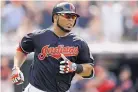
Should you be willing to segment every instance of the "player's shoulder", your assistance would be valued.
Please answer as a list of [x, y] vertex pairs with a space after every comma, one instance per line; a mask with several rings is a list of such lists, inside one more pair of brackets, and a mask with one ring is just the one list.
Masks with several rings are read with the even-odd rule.
[[49, 29], [42, 29], [38, 30], [35, 30], [31, 33], [34, 35], [39, 35], [51, 32], [51, 30]]
[[81, 37], [78, 35], [74, 33], [70, 33], [70, 35], [73, 39], [73, 41], [78, 41], [85, 42], [85, 40]]
[[32, 37], [36, 36], [40, 36], [46, 33], [50, 33], [52, 31], [49, 29], [36, 29], [38, 30], [34, 30], [33, 32], [27, 34], [27, 35]]

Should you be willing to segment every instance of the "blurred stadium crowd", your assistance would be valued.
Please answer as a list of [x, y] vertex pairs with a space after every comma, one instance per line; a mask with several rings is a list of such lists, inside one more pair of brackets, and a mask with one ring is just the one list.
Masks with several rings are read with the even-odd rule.
[[[81, 16], [77, 21], [76, 25], [73, 30], [74, 33], [82, 37], [86, 41], [89, 43], [112, 42], [119, 43], [128, 42], [132, 42], [137, 43], [138, 39], [138, 1], [80, 1], [70, 0], [76, 6], [78, 14]], [[1, 1], [1, 27], [2, 49], [4, 45], [9, 50], [13, 49], [12, 47], [18, 44], [23, 36], [28, 33], [42, 29], [48, 28], [52, 28], [52, 10], [54, 5], [59, 2], [64, 0], [48, 1], [19, 1], [10, 0], [6, 1]], [[96, 71], [94, 79], [83, 79], [76, 75], [73, 81], [72, 80], [72, 85], [70, 89], [71, 92], [136, 92], [138, 89], [138, 76], [134, 76], [134, 80], [131, 79], [132, 71], [131, 73], [131, 68], [129, 64], [125, 65], [120, 65], [118, 71], [112, 71], [106, 66], [104, 61], [110, 61], [110, 56], [109, 59], [102, 60], [104, 59], [96, 59], [95, 71]], [[1, 57], [1, 92], [20, 92], [21, 86], [20, 88], [12, 84], [10, 80], [11, 69], [13, 64], [13, 55], [8, 55], [2, 54]], [[114, 67], [117, 65], [117, 61], [116, 63], [112, 63]], [[25, 72], [30, 68], [25, 68], [24, 71]], [[31, 59], [27, 61], [31, 63]], [[24, 63], [27, 65], [29, 63]]]

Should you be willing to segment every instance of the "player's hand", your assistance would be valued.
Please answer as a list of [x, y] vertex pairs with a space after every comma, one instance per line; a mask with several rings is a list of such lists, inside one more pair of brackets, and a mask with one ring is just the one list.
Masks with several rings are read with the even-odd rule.
[[18, 67], [14, 67], [12, 70], [12, 73], [11, 78], [13, 83], [17, 85], [19, 85], [23, 83], [24, 82], [24, 78], [23, 74]]
[[76, 67], [77, 67], [75, 63], [72, 62], [68, 59], [62, 54], [61, 55], [61, 56], [63, 60], [63, 61], [60, 62], [60, 73], [64, 74], [67, 73], [75, 72], [76, 71]]

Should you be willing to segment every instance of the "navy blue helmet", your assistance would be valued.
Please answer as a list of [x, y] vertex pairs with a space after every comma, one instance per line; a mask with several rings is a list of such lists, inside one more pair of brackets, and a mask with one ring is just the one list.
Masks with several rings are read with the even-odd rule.
[[52, 17], [52, 23], [53, 21], [53, 15], [55, 14], [68, 13], [77, 15], [78, 18], [80, 16], [76, 13], [76, 9], [75, 6], [71, 3], [67, 2], [63, 2], [58, 4], [53, 8]]

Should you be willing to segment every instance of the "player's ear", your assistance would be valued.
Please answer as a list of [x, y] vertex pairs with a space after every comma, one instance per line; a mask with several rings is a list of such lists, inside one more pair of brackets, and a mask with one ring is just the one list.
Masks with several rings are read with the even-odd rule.
[[54, 17], [54, 22], [57, 22], [58, 18], [58, 15], [55, 14]]

